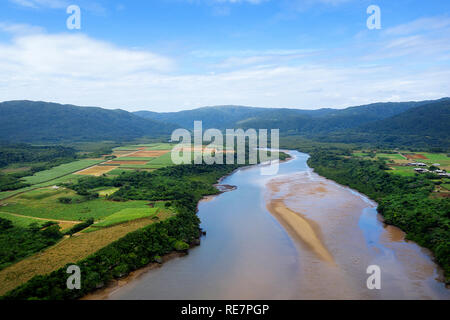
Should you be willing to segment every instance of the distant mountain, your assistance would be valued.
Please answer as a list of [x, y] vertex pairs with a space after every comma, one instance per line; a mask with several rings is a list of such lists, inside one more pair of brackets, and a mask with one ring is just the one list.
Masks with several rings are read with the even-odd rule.
[[0, 140], [8, 141], [37, 142], [81, 141], [110, 140], [122, 141], [147, 136], [169, 135], [176, 126], [148, 119], [144, 119], [138, 116], [123, 110], [110, 110], [94, 107], [82, 107], [43, 102], [21, 101], [0, 102]]
[[337, 110], [328, 108], [312, 110], [269, 108], [259, 108], [240, 106], [225, 106], [207, 107], [191, 110], [167, 113], [159, 113], [148, 111], [141, 111], [132, 113], [122, 110], [110, 110], [94, 107], [82, 107], [43, 102], [21, 101], [0, 102], [0, 140], [14, 142], [49, 142], [110, 140], [121, 141], [144, 137], [153, 137], [168, 136], [174, 129], [182, 127], [192, 129], [195, 120], [202, 120], [204, 128], [215, 128], [222, 129], [231, 128], [280, 129], [281, 135], [301, 135], [315, 139], [336, 142], [401, 142], [406, 144], [410, 142], [437, 145], [441, 143], [448, 145], [449, 111], [450, 97], [432, 101], [385, 103], [378, 103]]
[[225, 106], [207, 107], [185, 111], [166, 113], [159, 113], [147, 111], [140, 111], [133, 113], [144, 118], [176, 124], [181, 127], [192, 129], [194, 120], [202, 120], [204, 128], [216, 128], [220, 129], [231, 128], [268, 128], [279, 128], [285, 134], [316, 134], [355, 128], [363, 124], [391, 117], [413, 108], [432, 102], [433, 101], [420, 101], [420, 102], [378, 103], [342, 109], [334, 109], [326, 108], [315, 110], [308, 110], [281, 108], [261, 108], [237, 106]]
[[381, 134], [410, 135], [419, 135], [440, 137], [449, 139], [450, 135], [450, 100], [444, 100], [420, 106], [409, 110], [402, 113], [386, 119], [373, 122], [360, 127], [358, 130], [365, 132]]
[[359, 143], [368, 143], [383, 146], [407, 146], [411, 148], [431, 148], [443, 150], [448, 150], [450, 147], [450, 99], [441, 99], [436, 102], [424, 104], [387, 118], [370, 122], [357, 127], [345, 130], [338, 130], [324, 134], [315, 135], [314, 139], [321, 141], [334, 142]]
[[181, 127], [191, 129], [193, 128], [194, 121], [202, 121], [205, 128], [216, 128], [221, 129], [230, 128], [234, 128], [235, 123], [243, 119], [256, 117], [272, 109], [238, 106], [215, 106], [213, 107], [204, 107], [192, 110], [164, 113], [159, 113], [148, 111], [142, 111], [134, 112], [135, 115], [145, 118], [175, 124]]

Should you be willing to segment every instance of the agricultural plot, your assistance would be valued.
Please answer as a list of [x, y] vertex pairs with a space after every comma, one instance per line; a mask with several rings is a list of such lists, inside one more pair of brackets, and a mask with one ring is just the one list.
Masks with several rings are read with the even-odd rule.
[[48, 219], [75, 221], [85, 220], [92, 217], [96, 220], [100, 220], [123, 209], [130, 208], [147, 208], [148, 201], [136, 201], [118, 202], [108, 201], [102, 198], [83, 202], [66, 204], [60, 203], [58, 199], [62, 197], [68, 197], [76, 200], [82, 196], [76, 195], [74, 191], [66, 189], [60, 190], [55, 190], [53, 195], [47, 195], [41, 199], [40, 192], [46, 194], [51, 191], [48, 189], [40, 189], [16, 196], [1, 203], [6, 206], [0, 207], [1, 212], [17, 214], [24, 216], [34, 217]]
[[415, 174], [414, 168], [413, 167], [399, 166], [391, 166], [391, 170], [388, 171], [389, 173], [396, 174], [403, 176], [414, 176]]
[[81, 233], [80, 235], [64, 239], [57, 244], [41, 252], [16, 263], [0, 271], [0, 296], [37, 275], [42, 275], [47, 274], [62, 267], [68, 263], [72, 263], [80, 260], [92, 254], [129, 233], [155, 222], [153, 219], [141, 219], [121, 224], [105, 229], [101, 229], [95, 232], [85, 233]]
[[101, 160], [94, 160], [84, 159], [86, 160], [81, 160], [61, 165], [48, 170], [43, 171], [39, 172], [32, 176], [26, 177], [24, 179], [25, 182], [33, 185], [46, 182], [57, 178], [62, 177], [97, 164], [103, 161]]
[[75, 182], [83, 176], [80, 175], [70, 174], [44, 183], [40, 183], [29, 187], [22, 188], [17, 190], [11, 191], [0, 192], [0, 200], [3, 200], [10, 197], [27, 192], [31, 191], [31, 190], [53, 186], [57, 185], [61, 183], [71, 183]]
[[402, 155], [397, 153], [393, 154], [381, 153], [377, 153], [376, 156], [378, 158], [385, 158], [393, 160], [406, 160], [406, 158]]
[[[388, 160], [388, 164], [391, 169], [387, 172], [404, 176], [415, 176], [414, 166], [407, 166], [408, 163], [415, 162], [421, 162], [426, 164], [430, 166], [434, 164], [439, 164], [438, 167], [444, 170], [450, 171], [450, 158], [446, 154], [440, 153], [433, 153], [419, 152], [415, 153], [404, 151], [397, 153], [377, 153], [374, 157], [379, 159], [383, 158]], [[370, 157], [368, 152], [359, 151], [353, 153], [353, 156], [361, 157], [365, 159], [374, 159]]]
[[27, 227], [31, 224], [36, 222], [38, 226], [42, 226], [43, 224], [47, 222], [48, 221], [35, 219], [33, 218], [20, 216], [18, 215], [14, 215], [10, 213], [5, 213], [0, 211], [0, 218], [6, 219], [11, 221], [12, 222], [14, 226], [26, 228]]
[[101, 176], [117, 168], [117, 166], [101, 166], [97, 165], [97, 166], [92, 167], [76, 172], [76, 174], [81, 175]]
[[146, 208], [130, 208], [124, 209], [113, 214], [107, 217], [103, 220], [93, 225], [90, 229], [94, 230], [98, 228], [103, 228], [108, 227], [126, 222], [144, 218], [149, 218], [157, 215], [160, 208], [152, 208], [148, 207]]
[[148, 161], [147, 160], [143, 161], [135, 160], [122, 160], [118, 161], [109, 161], [103, 164], [106, 165], [126, 165], [130, 164], [143, 165], [147, 164]]

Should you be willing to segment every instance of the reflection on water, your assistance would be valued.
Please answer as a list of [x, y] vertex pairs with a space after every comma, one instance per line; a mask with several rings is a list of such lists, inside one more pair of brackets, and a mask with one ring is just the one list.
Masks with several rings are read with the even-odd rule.
[[[109, 299], [269, 299], [354, 298], [358, 299], [399, 298], [449, 298], [448, 292], [441, 283], [433, 279], [436, 275], [435, 266], [426, 253], [413, 243], [407, 243], [398, 238], [398, 232], [392, 236], [377, 218], [377, 214], [373, 204], [355, 192], [316, 175], [306, 166], [307, 155], [292, 151], [293, 160], [281, 164], [278, 176], [261, 176], [258, 167], [241, 169], [225, 179], [221, 183], [237, 186], [237, 190], [225, 193], [200, 203], [198, 214], [207, 233], [200, 246], [191, 250], [189, 255], [168, 261], [160, 268], [149, 271], [109, 295]], [[274, 197], [280, 198], [291, 211], [300, 213], [320, 228], [322, 241], [336, 261], [336, 265], [326, 264], [306, 247], [267, 210], [265, 203]], [[370, 264], [379, 264], [382, 270], [382, 289], [377, 292], [366, 289], [366, 267]]]

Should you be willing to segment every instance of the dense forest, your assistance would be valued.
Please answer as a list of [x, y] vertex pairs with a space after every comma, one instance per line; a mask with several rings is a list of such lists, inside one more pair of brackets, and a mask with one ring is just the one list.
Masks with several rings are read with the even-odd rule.
[[367, 195], [379, 204], [378, 209], [379, 213], [383, 215], [386, 223], [394, 225], [406, 232], [407, 238], [416, 242], [420, 245], [429, 249], [435, 254], [436, 261], [444, 268], [447, 284], [450, 280], [450, 198], [431, 198], [430, 195], [434, 188], [434, 182], [423, 175], [408, 177], [390, 174], [384, 170], [388, 168], [383, 160], [366, 160], [351, 158], [348, 150], [331, 149], [319, 149], [312, 152], [308, 164], [319, 174]]
[[59, 230], [59, 226], [52, 222], [45, 223], [44, 225], [40, 226], [36, 223], [30, 224], [27, 228], [15, 226], [13, 224], [10, 220], [0, 218], [0, 270], [16, 262], [21, 259], [41, 250], [56, 243], [63, 235]]

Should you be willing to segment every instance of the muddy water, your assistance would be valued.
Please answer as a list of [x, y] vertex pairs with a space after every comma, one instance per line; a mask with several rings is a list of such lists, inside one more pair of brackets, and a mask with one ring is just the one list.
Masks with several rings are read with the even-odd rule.
[[[293, 160], [281, 164], [277, 176], [262, 176], [258, 167], [241, 169], [223, 180], [222, 184], [235, 185], [237, 189], [200, 203], [198, 214], [207, 233], [200, 246], [191, 250], [189, 255], [172, 259], [159, 268], [149, 270], [121, 287], [108, 291], [107, 299], [450, 299], [450, 292], [437, 279], [439, 271], [427, 251], [412, 243], [404, 241], [404, 234], [396, 228], [384, 227], [376, 211], [376, 204], [359, 194], [313, 173], [306, 164], [307, 155], [292, 151]], [[367, 277], [366, 270], [369, 265], [378, 265], [381, 270], [381, 290], [368, 290], [366, 284]]]

